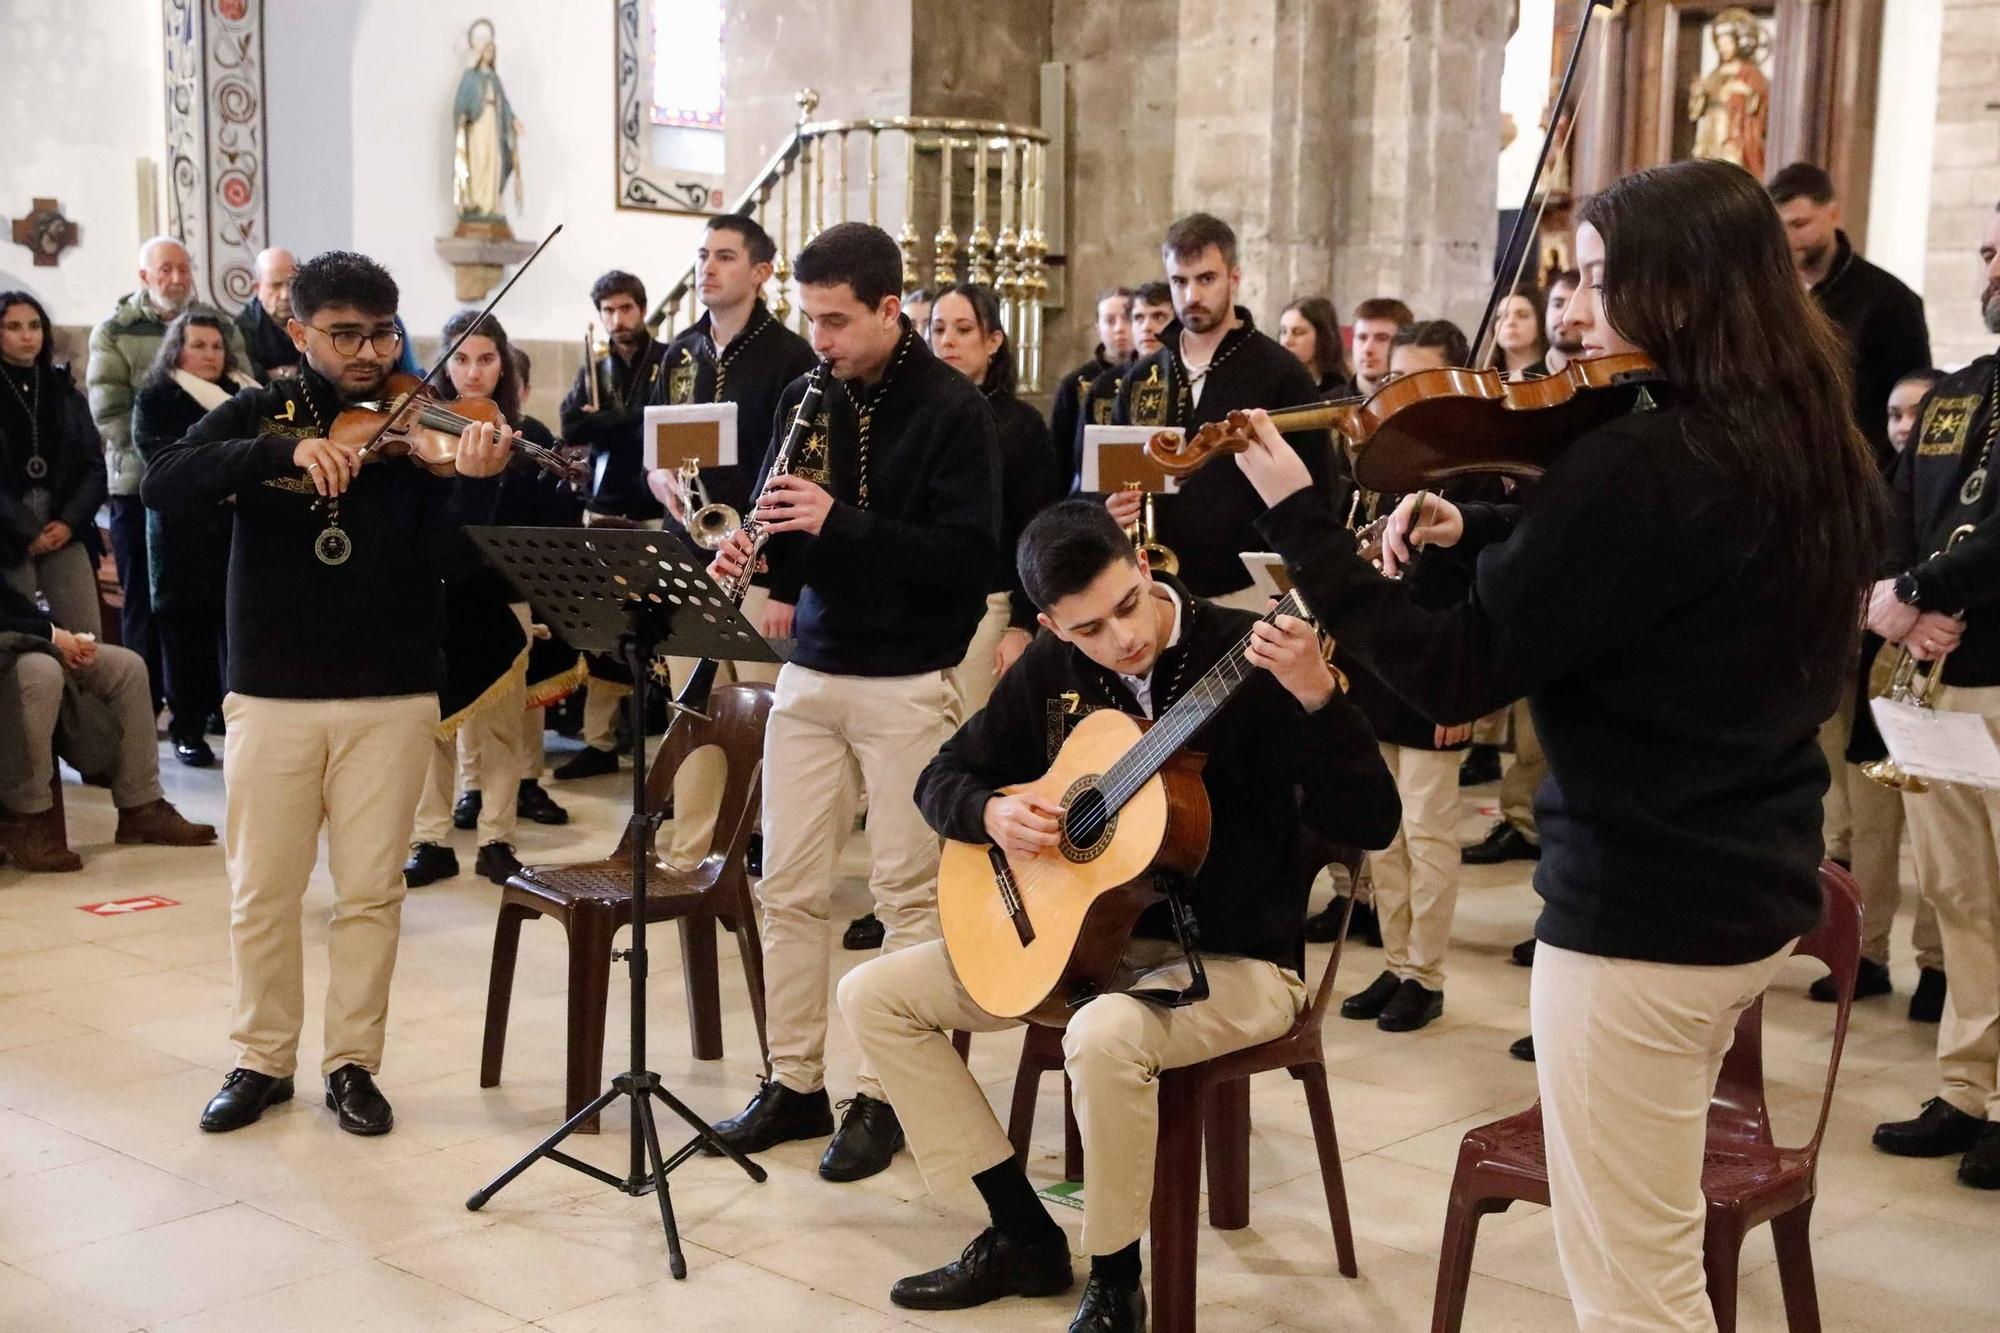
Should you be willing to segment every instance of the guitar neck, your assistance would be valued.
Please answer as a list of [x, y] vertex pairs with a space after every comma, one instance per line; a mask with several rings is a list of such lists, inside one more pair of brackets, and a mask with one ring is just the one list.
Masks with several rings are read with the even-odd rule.
[[[1106, 772], [1101, 789], [1112, 811], [1117, 810], [1165, 765], [1233, 696], [1257, 669], [1247, 658], [1248, 633], [1198, 680], [1194, 686], [1147, 730], [1144, 736]], [[1306, 612], [1295, 590], [1287, 593], [1263, 619], [1268, 622], [1280, 615], [1305, 616]]]

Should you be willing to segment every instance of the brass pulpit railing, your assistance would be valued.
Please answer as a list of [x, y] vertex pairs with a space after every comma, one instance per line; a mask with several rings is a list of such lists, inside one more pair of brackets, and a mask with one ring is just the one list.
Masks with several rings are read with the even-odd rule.
[[[953, 280], [990, 285], [1000, 299], [1024, 391], [1041, 388], [1043, 307], [1047, 294], [1047, 133], [1037, 128], [995, 122], [936, 117], [896, 117], [842, 121], [811, 121], [818, 95], [806, 89], [798, 95], [800, 114], [792, 134], [729, 209], [754, 216], [777, 243], [770, 306], [782, 321], [794, 315], [790, 286], [792, 257], [828, 224], [857, 217], [892, 231], [902, 250], [905, 291]], [[696, 271], [691, 265], [660, 301], [647, 322], [664, 337], [696, 316]], [[902, 199], [900, 225], [883, 222], [885, 137], [891, 154], [900, 146], [902, 175], [886, 192]]]

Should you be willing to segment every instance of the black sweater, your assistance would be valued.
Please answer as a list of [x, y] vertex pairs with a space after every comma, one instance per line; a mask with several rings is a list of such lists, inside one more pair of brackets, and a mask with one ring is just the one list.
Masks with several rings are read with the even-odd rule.
[[1931, 352], [1923, 300], [1898, 279], [1855, 253], [1844, 232], [1836, 232], [1836, 255], [1828, 276], [1811, 289], [1823, 309], [1843, 331], [1851, 353], [1855, 418], [1884, 464], [1892, 456], [1887, 434], [1887, 402], [1896, 382], [1907, 373], [1931, 366]]
[[[1310, 883], [1292, 872], [1303, 822], [1332, 840], [1371, 849], [1387, 846], [1400, 821], [1400, 801], [1366, 722], [1343, 695], [1311, 715], [1268, 673], [1256, 672], [1195, 738], [1191, 747], [1207, 756], [1201, 774], [1211, 802], [1212, 828], [1208, 857], [1192, 881], [1189, 902], [1203, 950], [1259, 958], [1302, 972], [1304, 920]], [[918, 803], [929, 824], [949, 839], [988, 843], [983, 821], [986, 803], [1002, 787], [1029, 781], [1044, 774], [1068, 731], [1088, 712], [1106, 706], [1138, 716], [1137, 704], [1121, 680], [1051, 634], [1038, 637], [999, 681], [986, 707], [965, 723], [924, 770], [915, 789]], [[1254, 615], [1201, 601], [1181, 590], [1184, 610], [1179, 641], [1163, 653], [1154, 671], [1154, 717], [1161, 716], [1246, 634]], [[1173, 939], [1163, 905], [1142, 916], [1136, 935]]]
[[[811, 370], [817, 359], [805, 339], [771, 316], [760, 299], [743, 329], [718, 357], [710, 333], [709, 313], [668, 343], [652, 401], [667, 405], [731, 402], [738, 405], [738, 463], [730, 467], [703, 468], [702, 479], [711, 500], [748, 515], [751, 494], [771, 439], [779, 398], [788, 385]], [[667, 527], [685, 535], [685, 527], [668, 516]]]
[[[65, 366], [51, 364], [27, 369], [8, 366], [0, 369], [19, 393], [0, 390], [0, 566], [21, 561], [47, 521], [61, 521], [93, 556], [97, 550], [96, 512], [108, 493], [103, 445], [85, 397], [75, 386]], [[25, 498], [32, 489], [48, 490], [51, 510], [45, 518], [36, 516]], [[47, 475], [38, 480], [27, 475], [37, 438]], [[39, 408], [32, 425], [25, 403]]]
[[987, 591], [1005, 591], [1011, 596], [1010, 625], [1034, 632], [1037, 612], [1024, 589], [1015, 558], [1018, 541], [1028, 522], [1062, 495], [1048, 466], [1051, 433], [1036, 410], [1013, 395], [988, 391], [984, 394], [995, 418], [1001, 466], [1001, 524], [996, 563]]
[[[952, 667], [960, 661], [981, 616], [999, 549], [1001, 472], [994, 418], [977, 386], [935, 358], [904, 320], [903, 335], [883, 377], [873, 388], [834, 379], [827, 384], [818, 417], [791, 462], [791, 472], [828, 489], [835, 501], [819, 534], [783, 533], [767, 545], [773, 599], [796, 604], [794, 663], [824, 673], [869, 676], [911, 675]], [[805, 392], [803, 376], [783, 393], [777, 419], [789, 425]], [[870, 420], [864, 498], [859, 405], [867, 405]], [[787, 430], [778, 430], [764, 464], [766, 472]]]
[[1084, 399], [1090, 385], [1106, 372], [1123, 370], [1106, 359], [1104, 347], [1100, 342], [1089, 360], [1073, 369], [1062, 377], [1053, 396], [1050, 419], [1052, 465], [1060, 494], [1066, 494], [1075, 487], [1075, 464], [1080, 446], [1082, 426], [1087, 424], [1084, 408]]
[[147, 507], [163, 511], [210, 506], [228, 493], [237, 497], [227, 599], [229, 689], [250, 696], [301, 699], [363, 698], [431, 693], [443, 683], [441, 580], [460, 581], [484, 567], [476, 550], [460, 529], [491, 514], [496, 489], [493, 480], [438, 479], [403, 458], [369, 462], [338, 501], [339, 526], [350, 540], [347, 560], [328, 566], [314, 554], [330, 514], [292, 458], [300, 439], [322, 435], [339, 399], [332, 385], [307, 366], [299, 377], [244, 391], [206, 416], [184, 437], [150, 458], [141, 492]]
[[1112, 425], [1126, 366], [1105, 366], [1082, 384], [1079, 403], [1079, 417], [1071, 447], [1071, 453], [1066, 493], [1080, 492], [1083, 471], [1084, 431], [1089, 425]]
[[[1920, 405], [1918, 422], [1891, 475], [1892, 524], [1883, 574], [1914, 570], [1918, 586], [1918, 608], [1966, 615], [1965, 635], [1944, 664], [1943, 682], [1960, 686], [2000, 685], [2000, 618], [1990, 610], [2000, 599], [2000, 516], [1995, 507], [2000, 495], [2000, 451], [1995, 450], [1994, 400], [2000, 384], [2000, 360], [1990, 354], [1940, 380]], [[1968, 522], [1976, 529], [1947, 555], [1942, 551], [1953, 529]], [[1976, 486], [1972, 481], [1976, 469], [1984, 469]]]
[[1579, 439], [1556, 460], [1510, 533], [1499, 506], [1467, 506], [1464, 553], [1477, 552], [1471, 595], [1449, 609], [1426, 611], [1364, 562], [1313, 490], [1288, 497], [1259, 522], [1330, 633], [1421, 710], [1435, 717], [1474, 718], [1526, 695], [1551, 770], [1534, 803], [1543, 852], [1534, 882], [1545, 903], [1536, 936], [1558, 947], [1592, 954], [1681, 964], [1736, 965], [1764, 958], [1817, 922], [1822, 799], [1829, 777], [1815, 737], [1848, 674], [1844, 661], [1803, 661], [1785, 626], [1795, 578], [1781, 572], [1782, 553], [1760, 528], [1739, 482], [1700, 460], [1687, 441], [1685, 414], [1673, 408], [1632, 415]]
[[[1179, 351], [1182, 326], [1174, 320], [1161, 335], [1162, 349], [1126, 370], [1113, 414], [1117, 424], [1194, 427], [1225, 418], [1231, 410], [1287, 407], [1319, 401], [1319, 393], [1307, 369], [1278, 343], [1255, 330], [1248, 310], [1236, 307], [1237, 327], [1224, 336], [1215, 353], [1197, 405]], [[1178, 555], [1180, 575], [1199, 596], [1215, 597], [1248, 587], [1252, 580], [1239, 557], [1242, 552], [1263, 549], [1252, 527], [1262, 508], [1254, 489], [1236, 467], [1215, 465], [1182, 480], [1178, 492], [1156, 500], [1157, 537]], [[1319, 489], [1331, 486], [1336, 465], [1327, 431], [1309, 431], [1285, 436], [1306, 462]]]
[[[665, 346], [649, 338], [629, 364], [613, 352], [580, 369], [560, 407], [559, 422], [564, 440], [591, 449], [587, 507], [592, 512], [639, 520], [659, 519], [665, 511], [646, 486], [643, 440], [643, 408], [654, 400], [657, 382], [663, 373]], [[590, 377], [597, 376], [600, 406], [597, 411], [588, 411]]]

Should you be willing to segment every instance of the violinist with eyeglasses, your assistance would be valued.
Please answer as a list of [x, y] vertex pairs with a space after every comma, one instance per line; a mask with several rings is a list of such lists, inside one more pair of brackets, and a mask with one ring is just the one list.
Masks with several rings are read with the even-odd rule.
[[287, 333], [303, 355], [300, 375], [230, 399], [151, 459], [141, 493], [147, 506], [162, 510], [211, 506], [228, 494], [237, 497], [227, 596], [228, 695], [225, 701], [226, 862], [231, 884], [232, 1033], [238, 1060], [199, 1122], [211, 1133], [240, 1129], [292, 1095], [298, 1043], [305, 1017], [301, 907], [324, 826], [334, 887], [322, 1061], [326, 1102], [345, 1131], [366, 1136], [389, 1132], [393, 1111], [376, 1086], [405, 890], [402, 866], [439, 719], [444, 585], [476, 574], [483, 561], [460, 527], [488, 516], [515, 439], [506, 424], [471, 420], [451, 442], [456, 478], [350, 441], [351, 409], [387, 396], [402, 340], [395, 323], [399, 288], [386, 270], [366, 256], [334, 250], [311, 258], [296, 271]]

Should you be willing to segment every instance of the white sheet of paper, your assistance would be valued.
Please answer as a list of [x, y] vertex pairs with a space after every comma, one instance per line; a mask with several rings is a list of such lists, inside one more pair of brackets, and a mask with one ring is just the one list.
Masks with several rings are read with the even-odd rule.
[[[1103, 494], [1123, 488], [1135, 479], [1128, 477], [1101, 477], [1100, 453], [1106, 445], [1143, 445], [1156, 434], [1167, 433], [1180, 437], [1185, 434], [1179, 427], [1161, 427], [1105, 425], [1085, 425], [1081, 488], [1082, 492]], [[1178, 481], [1170, 475], [1162, 475], [1162, 493], [1172, 493], [1178, 491]]]
[[1870, 700], [1871, 711], [1892, 758], [1907, 772], [1921, 777], [1985, 789], [2000, 790], [2000, 746], [1984, 718], [1975, 714], [1925, 709], [1906, 703], [1877, 698]]
[[646, 442], [646, 456], [651, 467], [670, 467], [679, 461], [666, 459], [660, 453], [660, 425], [687, 425], [712, 422], [717, 425], [716, 444], [717, 458], [713, 466], [733, 466], [739, 461], [737, 436], [738, 405], [732, 402], [649, 406], [643, 412], [643, 438]]

